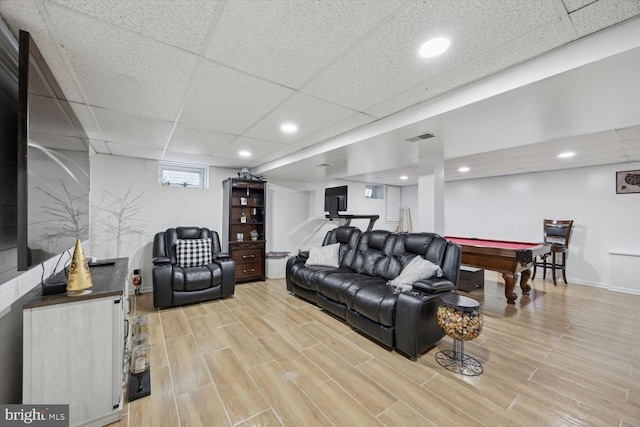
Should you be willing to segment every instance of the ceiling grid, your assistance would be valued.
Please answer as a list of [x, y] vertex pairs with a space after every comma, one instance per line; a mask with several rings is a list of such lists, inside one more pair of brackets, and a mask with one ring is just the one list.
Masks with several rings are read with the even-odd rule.
[[[501, 175], [607, 163], [640, 161], [640, 112], [636, 98], [640, 96], [640, 41], [640, 0], [473, 0], [455, 3], [438, 0], [336, 0], [329, 2], [302, 0], [253, 1], [249, 0], [138, 0], [130, 3], [105, 0], [1, 0], [0, 14], [16, 37], [20, 28], [31, 33], [85, 128], [92, 148], [99, 153], [236, 168], [247, 166], [269, 177], [312, 181], [338, 178], [399, 185], [415, 184], [415, 155], [404, 139], [429, 131], [444, 141], [446, 180]], [[501, 89], [513, 71], [565, 50], [564, 60], [580, 64], [522, 87]], [[451, 105], [480, 87], [493, 95], [407, 124], [407, 118], [434, 105]], [[452, 46], [442, 56], [427, 60], [416, 55], [419, 46], [430, 37], [449, 37]], [[556, 150], [570, 147], [580, 152], [564, 164], [555, 159]], [[610, 33], [622, 34], [628, 47], [602, 46]], [[298, 122], [297, 134], [283, 134], [279, 128], [284, 120]], [[602, 51], [600, 60], [588, 64], [578, 46], [587, 51]], [[463, 161], [472, 169], [465, 176], [456, 170]], [[404, 124], [392, 132], [382, 130], [395, 122]], [[333, 163], [332, 167], [310, 169], [310, 164]], [[242, 149], [253, 152], [248, 159], [237, 154]], [[399, 182], [394, 176], [410, 174], [410, 180]]]

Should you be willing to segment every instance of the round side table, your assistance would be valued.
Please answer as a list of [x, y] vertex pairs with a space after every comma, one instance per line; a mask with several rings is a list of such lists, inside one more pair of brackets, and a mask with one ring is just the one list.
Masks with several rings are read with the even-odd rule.
[[482, 329], [483, 323], [483, 316], [478, 302], [471, 298], [454, 294], [447, 294], [441, 298], [442, 302], [437, 312], [438, 323], [445, 333], [454, 339], [454, 349], [440, 351], [435, 356], [438, 363], [450, 371], [464, 375], [475, 376], [483, 374], [483, 366], [478, 360], [464, 353], [464, 342], [478, 337]]

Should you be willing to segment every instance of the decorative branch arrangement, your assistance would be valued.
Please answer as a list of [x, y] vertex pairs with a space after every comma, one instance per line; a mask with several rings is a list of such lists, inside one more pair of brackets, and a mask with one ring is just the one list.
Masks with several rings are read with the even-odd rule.
[[87, 238], [89, 234], [88, 207], [87, 194], [76, 195], [71, 193], [66, 186], [64, 182], [60, 180], [63, 193], [60, 197], [53, 194], [53, 193], [39, 187], [35, 187], [50, 198], [53, 202], [41, 206], [43, 211], [48, 217], [44, 223], [51, 224], [43, 227], [45, 231], [41, 236], [42, 240], [47, 240], [48, 246], [52, 245], [54, 241], [65, 238], [71, 238], [74, 240], [83, 240]]
[[121, 256], [121, 250], [123, 238], [133, 236], [142, 236], [144, 228], [147, 226], [147, 222], [136, 217], [142, 210], [140, 199], [144, 193], [140, 193], [134, 196], [132, 193], [132, 187], [130, 186], [127, 192], [121, 197], [114, 194], [106, 190], [103, 191], [113, 200], [104, 207], [96, 207], [107, 214], [107, 221], [101, 222], [97, 225], [101, 230], [108, 234], [113, 235], [116, 242], [116, 257]]

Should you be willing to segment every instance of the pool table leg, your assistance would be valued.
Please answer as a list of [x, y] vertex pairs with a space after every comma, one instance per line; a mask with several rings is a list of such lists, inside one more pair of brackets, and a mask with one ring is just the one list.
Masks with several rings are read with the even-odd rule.
[[522, 290], [523, 295], [529, 295], [530, 289], [531, 291], [531, 287], [528, 283], [532, 273], [531, 274], [531, 269], [526, 269], [521, 272], [520, 286]]
[[517, 276], [513, 273], [508, 273], [504, 272], [502, 276], [505, 282], [505, 296], [507, 300], [507, 303], [511, 304], [515, 304], [515, 300], [517, 299], [517, 295], [513, 292], [517, 278]]

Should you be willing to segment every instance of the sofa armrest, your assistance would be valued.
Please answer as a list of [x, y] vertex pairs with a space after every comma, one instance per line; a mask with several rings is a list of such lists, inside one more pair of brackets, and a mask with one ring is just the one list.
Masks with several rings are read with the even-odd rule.
[[290, 257], [287, 261], [285, 273], [286, 288], [289, 292], [293, 292], [293, 283], [291, 278], [291, 274], [293, 266], [297, 264], [305, 264], [308, 256], [308, 252], [306, 251], [307, 257], [301, 255], [302, 251], [296, 256]]
[[445, 293], [431, 294], [427, 294], [419, 292], [403, 293], [398, 294], [396, 310], [396, 316], [394, 325], [395, 333], [395, 348], [408, 356], [415, 361], [419, 355], [437, 343], [445, 334], [438, 324], [437, 319], [437, 310], [441, 302], [441, 297]]
[[157, 257], [153, 257], [152, 261], [155, 266], [166, 265], [170, 264], [171, 262], [170, 258], [161, 256]]
[[233, 295], [235, 291], [235, 263], [232, 258], [223, 258], [213, 259], [213, 263], [219, 265], [222, 271], [221, 297], [227, 297]]
[[220, 253], [213, 254], [212, 257], [213, 260], [216, 260], [221, 259], [219, 260], [231, 258], [230, 254], [225, 252], [218, 252]]
[[447, 292], [455, 290], [455, 285], [449, 280], [445, 278], [432, 278], [430, 279], [424, 279], [413, 283], [413, 289], [422, 292], [429, 294], [433, 294], [438, 293]]
[[154, 308], [164, 308], [171, 307], [173, 302], [173, 294], [172, 281], [173, 267], [169, 264], [162, 264], [154, 267], [152, 271], [153, 293]]

